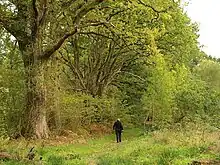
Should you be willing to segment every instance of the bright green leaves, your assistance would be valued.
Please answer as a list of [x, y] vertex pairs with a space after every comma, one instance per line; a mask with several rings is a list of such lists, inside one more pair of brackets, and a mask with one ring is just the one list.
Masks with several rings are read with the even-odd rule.
[[203, 61], [199, 63], [200, 64], [195, 67], [195, 71], [202, 80], [206, 82], [209, 86], [219, 92], [220, 92], [220, 63], [218, 62], [213, 61], [209, 60], [203, 60]]
[[220, 101], [219, 103], [220, 97], [220, 66], [219, 62], [214, 61], [210, 60], [203, 60], [195, 67], [195, 71], [194, 71], [198, 78], [201, 79], [206, 86], [206, 88], [204, 96], [205, 100], [204, 109], [204, 113], [208, 116], [209, 116], [208, 120], [214, 125], [217, 126], [219, 125], [220, 109]]
[[175, 80], [173, 72], [170, 71], [164, 59], [161, 54], [158, 54], [151, 58], [151, 60], [153, 64], [149, 69], [148, 79], [149, 83], [148, 84], [147, 90], [142, 100], [144, 105], [145, 113], [146, 116], [152, 116], [154, 121], [155, 121], [155, 124], [167, 124], [172, 121], [172, 110], [174, 102], [173, 100], [174, 96], [175, 88]]
[[[142, 120], [147, 116], [152, 116], [156, 125], [163, 126], [187, 119], [193, 119], [193, 116], [216, 115], [219, 109], [219, 90], [220, 82], [219, 63], [211, 61], [204, 61], [195, 67], [202, 55], [199, 49], [197, 40], [198, 36], [197, 34], [198, 30], [197, 24], [192, 23], [184, 12], [179, 3], [172, 0], [135, 0], [131, 1], [123, 0], [110, 0], [101, 2], [92, 0], [87, 1], [79, 0], [72, 1], [66, 0], [61, 0], [48, 1], [48, 4], [44, 4], [39, 0], [36, 4], [41, 19], [44, 15], [44, 23], [38, 26], [35, 32], [39, 32], [35, 49], [39, 49], [28, 53], [32, 55], [35, 51], [44, 52], [49, 46], [53, 47], [59, 40], [61, 43], [52, 54], [59, 49], [60, 56], [63, 63], [59, 62], [60, 68], [64, 68], [64, 73], [60, 73], [54, 66], [47, 70], [47, 79], [51, 79], [49, 72], [54, 73], [52, 77], [61, 74], [62, 80], [60, 79], [62, 86], [61, 93], [68, 93], [68, 96], [63, 96], [64, 100], [70, 98], [71, 102], [65, 102], [62, 112], [66, 114], [74, 114], [74, 110], [79, 116], [85, 107], [83, 100], [93, 100], [94, 104], [99, 107], [90, 107], [85, 111], [94, 115], [97, 109], [99, 113], [99, 117], [108, 113], [114, 108], [114, 116], [123, 106], [125, 111], [120, 111], [120, 115], [124, 113], [137, 121]], [[10, 63], [21, 62], [17, 48], [13, 49], [12, 43], [10, 37], [4, 38], [4, 34], [0, 41], [1, 55], [0, 59], [2, 65], [0, 69], [4, 72], [2, 81], [5, 89], [10, 89], [10, 94], [5, 93], [4, 97], [7, 98], [4, 102], [11, 103], [12, 99], [18, 100], [15, 105], [6, 107], [20, 112], [23, 105], [22, 99], [24, 98], [21, 91], [26, 88], [22, 87], [23, 81], [23, 66], [19, 65], [13, 65], [14, 71], [10, 70]], [[33, 34], [35, 26], [32, 26], [34, 21], [32, 6], [30, 1], [18, 1], [29, 7], [22, 12], [19, 10], [14, 13], [5, 13], [4, 6], [0, 5], [0, 22], [2, 26], [4, 21], [10, 23], [10, 18], [15, 14], [19, 14], [19, 21], [23, 19], [24, 24], [21, 24], [14, 29], [9, 26], [4, 25], [11, 34], [24, 31]], [[52, 94], [56, 78], [52, 81], [48, 80], [48, 92]], [[66, 36], [77, 28], [77, 32], [65, 42]], [[78, 93], [83, 93], [81, 100], [75, 100]], [[21, 40], [31, 39], [20, 33]], [[74, 105], [80, 105], [72, 111]], [[74, 117], [71, 116], [71, 122], [74, 122]], [[51, 101], [47, 108], [55, 102]], [[77, 118], [79, 124], [82, 118]], [[64, 62], [69, 67], [64, 67]], [[56, 89], [56, 95], [60, 91]], [[63, 104], [58, 101], [55, 104]], [[107, 117], [112, 120], [113, 116]], [[24, 15], [29, 15], [25, 19]], [[48, 62], [48, 66], [52, 65]], [[197, 73], [197, 77], [193, 74]], [[64, 110], [68, 109], [68, 113]], [[111, 104], [115, 102], [114, 106]]]

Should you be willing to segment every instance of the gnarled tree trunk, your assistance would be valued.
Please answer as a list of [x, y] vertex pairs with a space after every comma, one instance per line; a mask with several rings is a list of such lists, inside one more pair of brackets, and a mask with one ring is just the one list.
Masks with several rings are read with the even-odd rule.
[[26, 137], [30, 136], [34, 136], [36, 138], [40, 139], [44, 138], [48, 138], [48, 128], [46, 118], [46, 91], [44, 75], [44, 67], [47, 62], [47, 60], [43, 60], [39, 58], [39, 57], [41, 53], [40, 47], [34, 46], [32, 46], [34, 47], [23, 52], [23, 58], [25, 70], [26, 86], [26, 95], [27, 93], [26, 100], [26, 107], [24, 117], [24, 123], [25, 135]]

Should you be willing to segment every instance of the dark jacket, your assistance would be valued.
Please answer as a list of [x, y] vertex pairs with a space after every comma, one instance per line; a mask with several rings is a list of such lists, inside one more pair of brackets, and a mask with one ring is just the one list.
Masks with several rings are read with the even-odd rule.
[[122, 123], [121, 122], [117, 120], [114, 124], [113, 126], [113, 130], [121, 132], [123, 129]]

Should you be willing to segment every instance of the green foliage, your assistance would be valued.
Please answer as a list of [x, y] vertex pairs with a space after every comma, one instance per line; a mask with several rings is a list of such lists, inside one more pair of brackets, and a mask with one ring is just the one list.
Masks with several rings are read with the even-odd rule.
[[175, 83], [174, 73], [171, 70], [170, 72], [164, 59], [161, 55], [159, 55], [153, 57], [152, 61], [155, 65], [152, 66], [149, 71], [148, 78], [149, 84], [145, 94], [142, 99], [144, 106], [145, 112], [145, 116], [151, 116], [153, 117], [155, 122], [158, 123], [158, 122], [162, 125], [164, 125], [168, 123], [166, 122], [171, 122], [172, 116], [172, 109], [174, 105], [173, 98], [174, 97]]
[[[183, 64], [184, 65], [176, 65], [170, 69], [169, 61], [166, 61], [163, 56], [159, 55], [152, 58], [153, 65], [149, 69], [147, 76], [149, 81], [149, 84], [145, 94], [144, 94], [142, 99], [143, 109], [143, 115], [153, 117], [154, 123], [160, 127], [168, 126], [171, 124], [189, 120], [193, 121], [202, 120], [208, 123], [216, 125], [217, 124], [216, 117], [219, 116], [219, 96], [217, 89], [215, 84], [211, 85], [210, 83], [214, 83], [214, 81], [218, 81], [218, 78], [213, 78], [213, 81], [208, 78], [211, 73], [206, 75], [201, 70], [202, 66], [198, 65], [195, 69], [196, 72], [191, 72], [189, 68]], [[198, 76], [199, 74], [203, 74], [203, 79]], [[218, 70], [214, 73], [212, 70], [212, 74], [218, 74]]]
[[[47, 120], [49, 128], [59, 132], [63, 129], [78, 131], [83, 128], [88, 129], [93, 124], [109, 127], [116, 118], [121, 118], [126, 126], [132, 123], [140, 126], [149, 117], [152, 121], [153, 128], [169, 127], [175, 124], [187, 125], [189, 121], [212, 123], [212, 126], [218, 127], [220, 112], [220, 66], [217, 60], [212, 59], [200, 60], [207, 55], [200, 51], [198, 43], [198, 25], [192, 22], [184, 12], [179, 1], [163, 0], [139, 0], [127, 1], [123, 0], [93, 1], [85, 2], [81, 0], [73, 1], [51, 1], [49, 5], [39, 1], [32, 7], [31, 1], [20, 0], [11, 2], [5, 1], [0, 4], [0, 111], [0, 136], [11, 135], [16, 132], [20, 132], [21, 120], [30, 107], [36, 110], [37, 106], [25, 104], [29, 87], [25, 85], [38, 71], [31, 75], [33, 68], [30, 63], [40, 64], [43, 60], [47, 66], [42, 67], [43, 72], [41, 77], [35, 78], [31, 85], [35, 89], [36, 84], [41, 84], [43, 88], [35, 91], [36, 96], [42, 90], [43, 103], [41, 109]], [[176, 150], [166, 150], [157, 161], [170, 160], [175, 157]], [[130, 164], [132, 162], [123, 158], [106, 158], [99, 161]], [[42, 19], [34, 18], [42, 15], [38, 13], [43, 13]], [[63, 161], [58, 157], [54, 157], [59, 161]]]
[[3, 31], [2, 37], [0, 42], [4, 42], [4, 48], [1, 49], [0, 54], [0, 59], [1, 57], [0, 64], [0, 113], [2, 114], [0, 118], [0, 136], [2, 135], [6, 135], [8, 136], [19, 130], [19, 122], [24, 105], [24, 90], [25, 92], [24, 83], [24, 72], [23, 67], [21, 61], [20, 53], [18, 51], [17, 47], [16, 42], [12, 42], [10, 39], [11, 36]]
[[19, 129], [19, 122], [24, 105], [24, 92], [23, 94], [24, 88], [24, 83], [22, 78], [23, 74], [23, 72], [18, 70], [13, 70], [4, 68], [0, 69], [3, 71], [4, 75], [2, 75], [2, 81], [0, 80], [2, 84], [2, 90], [3, 90], [0, 95], [1, 101], [1, 106], [0, 108], [4, 115], [2, 117], [4, 116], [4, 120], [6, 125], [6, 129], [8, 134], [9, 135]]
[[61, 102], [61, 120], [63, 128], [67, 128], [74, 131], [78, 129], [83, 127], [87, 128], [90, 125], [94, 123], [99, 123], [105, 125], [112, 124], [113, 121], [118, 118], [121, 118], [126, 120], [126, 115], [124, 116], [123, 108], [119, 109], [120, 107], [119, 103], [118, 101], [111, 98], [94, 98], [88, 95], [82, 94], [75, 95], [71, 94], [66, 94], [60, 97], [62, 98]]
[[209, 87], [213, 88], [218, 92], [220, 92], [220, 63], [210, 60], [203, 60], [196, 66], [194, 71], [201, 79], [207, 83]]

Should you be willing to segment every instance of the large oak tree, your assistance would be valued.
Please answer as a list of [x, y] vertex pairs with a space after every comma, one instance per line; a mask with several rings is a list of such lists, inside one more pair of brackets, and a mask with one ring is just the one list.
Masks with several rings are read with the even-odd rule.
[[[46, 89], [44, 85], [44, 67], [47, 63], [52, 55], [58, 50], [69, 37], [75, 35], [81, 27], [81, 20], [84, 19], [89, 12], [100, 5], [104, 0], [90, 0], [86, 1], [80, 0], [63, 0], [65, 1], [57, 0], [4, 0], [0, 2], [0, 27], [3, 27], [9, 33], [15, 37], [19, 45], [19, 49], [22, 55], [25, 70], [26, 80], [27, 96], [26, 107], [24, 111], [24, 121], [23, 126], [25, 131], [24, 136], [33, 136], [37, 138], [48, 138], [48, 128], [46, 120]], [[92, 25], [91, 21], [83, 24], [84, 27]]]

